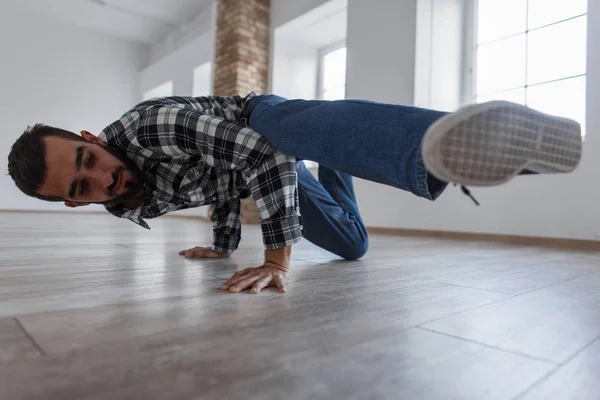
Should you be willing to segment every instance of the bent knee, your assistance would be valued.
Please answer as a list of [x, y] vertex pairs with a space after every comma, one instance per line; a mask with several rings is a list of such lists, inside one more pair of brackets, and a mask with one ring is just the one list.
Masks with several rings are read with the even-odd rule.
[[340, 256], [346, 260], [357, 260], [363, 257], [367, 253], [369, 246], [368, 237], [363, 240], [354, 242], [353, 244], [348, 246], [344, 250]]

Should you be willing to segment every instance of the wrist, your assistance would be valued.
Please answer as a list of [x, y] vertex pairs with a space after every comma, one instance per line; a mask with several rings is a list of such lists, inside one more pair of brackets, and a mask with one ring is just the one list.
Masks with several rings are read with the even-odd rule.
[[273, 262], [267, 261], [266, 260], [263, 266], [269, 268], [275, 269], [286, 273], [289, 272], [289, 267], [287, 266], [278, 264]]
[[290, 263], [291, 255], [291, 250], [292, 246], [290, 245], [285, 247], [277, 249], [269, 249], [265, 251], [265, 266], [281, 270], [281, 271], [288, 272]]

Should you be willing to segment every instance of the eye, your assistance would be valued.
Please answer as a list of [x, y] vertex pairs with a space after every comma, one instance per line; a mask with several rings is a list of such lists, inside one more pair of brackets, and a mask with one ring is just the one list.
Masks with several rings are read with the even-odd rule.
[[89, 167], [93, 166], [95, 159], [94, 155], [90, 153], [87, 158], [86, 163], [87, 167]]

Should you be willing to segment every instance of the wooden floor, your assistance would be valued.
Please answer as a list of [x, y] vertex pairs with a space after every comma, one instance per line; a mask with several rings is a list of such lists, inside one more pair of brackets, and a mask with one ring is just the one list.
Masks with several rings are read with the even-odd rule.
[[263, 258], [259, 228], [244, 225], [241, 248], [230, 260], [187, 260], [178, 255], [178, 250], [211, 243], [210, 225], [190, 219], [162, 218], [150, 222], [152, 232], [108, 215], [0, 213], [0, 396], [1, 400], [36, 399], [145, 399], [596, 399], [600, 398], [600, 254], [596, 252], [422, 238], [372, 236], [370, 253], [361, 261], [344, 262], [305, 241], [294, 247], [291, 281], [286, 295], [269, 290], [259, 295], [221, 293], [217, 287], [237, 269], [258, 265]]

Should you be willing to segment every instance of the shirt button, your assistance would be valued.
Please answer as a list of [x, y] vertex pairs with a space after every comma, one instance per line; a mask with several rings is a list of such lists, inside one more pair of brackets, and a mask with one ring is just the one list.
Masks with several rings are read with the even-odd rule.
[[215, 201], [217, 200], [217, 197], [211, 197], [213, 198], [210, 200]]
[[299, 227], [300, 230], [303, 230], [303, 226], [301, 224]]

